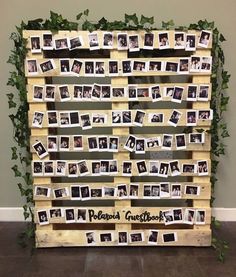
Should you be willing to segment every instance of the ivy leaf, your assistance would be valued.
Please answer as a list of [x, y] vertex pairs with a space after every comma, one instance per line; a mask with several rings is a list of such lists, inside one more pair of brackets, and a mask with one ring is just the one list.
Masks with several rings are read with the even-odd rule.
[[16, 154], [17, 148], [15, 147], [11, 147], [12, 153], [11, 161], [12, 160], [17, 160], [18, 158], [17, 152]]
[[143, 26], [147, 23], [151, 25], [154, 24], [154, 17], [153, 16], [151, 17], [146, 17], [143, 15], [141, 15], [140, 25], [141, 24]]
[[22, 175], [20, 171], [19, 172], [18, 167], [19, 166], [15, 165], [10, 169], [12, 169], [15, 175], [15, 177], [21, 177]]
[[226, 41], [225, 36], [224, 38], [223, 34], [220, 34], [219, 40], [221, 41], [219, 42], [223, 42]]
[[138, 17], [137, 17], [136, 13], [135, 13], [131, 15], [125, 14], [125, 23], [129, 24], [129, 26], [132, 21], [133, 23], [136, 27], [139, 23]]
[[79, 21], [81, 18], [83, 14], [82, 12], [80, 13], [76, 16], [76, 19]]
[[173, 28], [175, 25], [173, 20], [170, 20], [166, 22], [162, 21], [162, 28], [167, 30], [172, 29], [173, 29]]
[[97, 27], [98, 29], [102, 29], [106, 30], [107, 28], [107, 22], [108, 22], [103, 16], [98, 22]]
[[23, 196], [25, 195], [25, 191], [22, 184], [20, 183], [17, 184], [17, 185], [20, 191], [22, 197]]
[[84, 10], [83, 14], [86, 16], [88, 16], [89, 12], [89, 9], [85, 9], [87, 10]]

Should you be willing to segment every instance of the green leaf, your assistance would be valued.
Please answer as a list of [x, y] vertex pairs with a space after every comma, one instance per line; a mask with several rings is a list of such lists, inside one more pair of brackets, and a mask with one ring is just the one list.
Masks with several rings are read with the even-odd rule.
[[19, 172], [18, 167], [19, 166], [15, 165], [10, 169], [12, 169], [15, 175], [15, 177], [21, 177], [22, 175], [20, 171]]
[[89, 9], [85, 9], [87, 10], [84, 10], [83, 14], [86, 16], [88, 16], [89, 12]]
[[80, 13], [76, 16], [76, 19], [79, 21], [81, 18], [83, 14], [82, 12]]
[[129, 26], [131, 22], [132, 23], [134, 23], [130, 25], [134, 25], [137, 26], [139, 23], [138, 17], [137, 17], [136, 13], [135, 13], [131, 15], [125, 14], [125, 24], [126, 22]]
[[226, 41], [225, 36], [224, 38], [223, 34], [220, 34], [219, 40], [221, 41], [219, 42], [223, 42]]
[[140, 24], [143, 26], [148, 23], [149, 24], [151, 25], [154, 24], [154, 17], [153, 16], [151, 17], [146, 17], [142, 15], [141, 16]]
[[18, 158], [18, 156], [16, 152], [17, 152], [17, 148], [15, 147], [11, 147], [12, 153], [11, 161], [12, 160], [17, 160]]

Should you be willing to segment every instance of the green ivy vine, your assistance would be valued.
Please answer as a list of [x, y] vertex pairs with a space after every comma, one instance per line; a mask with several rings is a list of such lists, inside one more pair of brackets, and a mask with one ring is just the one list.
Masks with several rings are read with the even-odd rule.
[[[93, 22], [88, 19], [89, 14], [89, 10], [87, 9], [76, 16], [77, 22], [71, 22], [64, 18], [59, 14], [50, 11], [50, 18], [45, 20], [41, 19], [30, 20], [27, 24], [22, 21], [21, 25], [11, 34], [10, 39], [14, 42], [14, 47], [7, 62], [11, 64], [16, 68], [10, 74], [7, 85], [15, 87], [16, 91], [7, 94], [9, 109], [13, 110], [9, 117], [13, 125], [15, 144], [11, 149], [12, 154], [11, 158], [14, 162], [12, 169], [15, 177], [19, 178], [20, 182], [17, 184], [21, 194], [25, 198], [26, 204], [23, 206], [25, 219], [32, 219], [25, 231], [21, 236], [21, 242], [24, 246], [28, 240], [35, 237], [35, 228], [33, 210], [33, 182], [30, 172], [31, 157], [29, 140], [30, 132], [28, 126], [28, 110], [26, 80], [24, 72], [24, 61], [28, 50], [26, 47], [26, 41], [23, 37], [23, 30], [50, 30], [54, 32], [61, 30], [76, 30], [80, 29], [85, 30], [92, 31], [100, 29], [109, 31], [116, 30], [138, 30], [143, 29], [147, 31], [155, 30], [154, 26], [154, 17], [146, 17], [142, 14], [140, 18], [135, 13], [131, 15], [125, 14], [123, 21], [114, 21], [110, 22], [103, 17], [98, 22]], [[217, 170], [219, 163], [219, 157], [225, 154], [226, 146], [223, 141], [229, 135], [226, 122], [224, 121], [223, 114], [227, 109], [229, 98], [226, 91], [228, 87], [230, 76], [228, 72], [224, 69], [225, 58], [221, 44], [225, 41], [224, 37], [215, 26], [214, 22], [210, 22], [201, 20], [194, 24], [187, 26], [175, 26], [173, 20], [162, 23], [161, 29], [169, 30], [173, 29], [187, 31], [188, 29], [195, 30], [211, 30], [213, 34], [213, 45], [212, 50], [213, 62], [211, 79], [212, 85], [212, 92], [211, 107], [214, 111], [214, 115], [210, 131], [211, 135], [211, 154], [212, 164], [211, 173], [212, 195], [214, 192], [215, 185], [217, 181]], [[219, 260], [223, 262], [225, 259], [225, 253], [228, 248], [227, 242], [216, 236], [214, 231], [212, 242], [212, 246], [217, 250]], [[219, 228], [220, 223], [212, 216], [212, 225], [213, 229]], [[212, 197], [211, 204], [214, 202], [214, 197]]]

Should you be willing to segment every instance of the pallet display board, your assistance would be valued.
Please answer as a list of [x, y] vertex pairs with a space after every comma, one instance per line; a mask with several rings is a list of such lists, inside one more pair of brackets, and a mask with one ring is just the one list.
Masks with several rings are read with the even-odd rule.
[[211, 191], [210, 176], [211, 172], [210, 147], [211, 139], [209, 131], [213, 115], [210, 108], [211, 90], [210, 80], [212, 63], [211, 50], [212, 42], [211, 33], [207, 31], [154, 31], [150, 33], [143, 31], [119, 31], [107, 32], [98, 30], [92, 33], [85, 31], [60, 31], [55, 34], [48, 31], [24, 31], [24, 38], [28, 40], [29, 51], [25, 63], [29, 109], [29, 126], [31, 130], [30, 144], [32, 155], [32, 169], [34, 190], [36, 233], [36, 247], [95, 246], [211, 246], [211, 210], [210, 205]]

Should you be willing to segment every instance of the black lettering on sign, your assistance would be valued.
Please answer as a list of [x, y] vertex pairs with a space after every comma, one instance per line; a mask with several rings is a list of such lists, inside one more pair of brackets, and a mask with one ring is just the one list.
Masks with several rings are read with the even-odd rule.
[[107, 220], [105, 221], [114, 220], [120, 220], [120, 213], [118, 212], [114, 212], [113, 214], [103, 213], [102, 209], [101, 211], [100, 209], [96, 214], [95, 211], [93, 209], [89, 209], [88, 212], [89, 218], [89, 222], [91, 222], [95, 220]]

